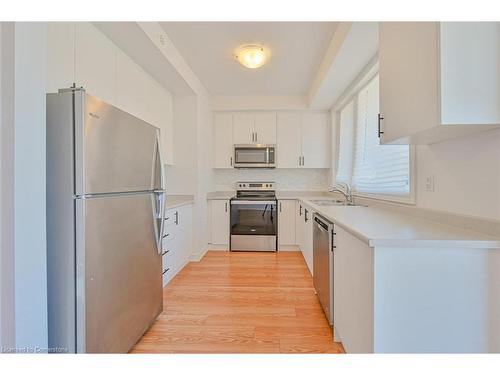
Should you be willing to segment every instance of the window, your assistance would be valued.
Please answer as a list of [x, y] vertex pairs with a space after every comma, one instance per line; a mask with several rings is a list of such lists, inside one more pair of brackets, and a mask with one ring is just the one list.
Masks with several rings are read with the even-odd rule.
[[336, 181], [349, 183], [352, 187], [353, 191], [367, 195], [386, 196], [395, 196], [409, 198], [411, 193], [410, 184], [410, 147], [406, 145], [380, 145], [378, 135], [379, 92], [378, 85], [378, 76], [376, 76], [345, 105], [340, 112], [340, 137]]

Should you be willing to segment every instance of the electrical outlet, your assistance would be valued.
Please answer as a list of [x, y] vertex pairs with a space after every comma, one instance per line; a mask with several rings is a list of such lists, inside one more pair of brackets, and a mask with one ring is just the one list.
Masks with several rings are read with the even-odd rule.
[[159, 40], [160, 44], [165, 45], [166, 43], [166, 35], [164, 34], [160, 34], [159, 36]]
[[434, 180], [434, 175], [430, 175], [426, 177], [425, 190], [428, 192], [434, 192], [435, 183]]

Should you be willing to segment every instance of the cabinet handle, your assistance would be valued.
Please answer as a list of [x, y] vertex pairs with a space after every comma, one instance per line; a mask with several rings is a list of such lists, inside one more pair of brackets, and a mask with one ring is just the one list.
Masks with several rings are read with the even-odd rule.
[[306, 157], [302, 156], [302, 166], [306, 165], [305, 164], [305, 158]]
[[227, 212], [228, 211], [227, 202], [225, 202], [225, 212]]
[[259, 133], [255, 132], [255, 142], [258, 142], [258, 134]]
[[336, 246], [334, 240], [336, 233], [335, 234], [334, 229], [332, 229], [332, 237], [331, 250], [333, 253], [335, 248], [336, 250]]
[[381, 116], [379, 112], [378, 117], [378, 138], [380, 138], [381, 134], [385, 134], [383, 133], [385, 132], [381, 131], [381, 121], [385, 119], [382, 117]]
[[299, 216], [302, 216], [302, 207], [300, 204], [299, 209]]
[[281, 213], [282, 211], [282, 202], [279, 203], [279, 209]]
[[304, 211], [304, 219], [306, 223], [308, 220], [308, 216], [307, 218], [308, 212], [308, 211], [306, 208]]
[[176, 211], [175, 214], [175, 224], [178, 225], [179, 223], [179, 218], [178, 211]]
[[233, 158], [231, 155], [230, 160], [230, 166], [233, 166]]

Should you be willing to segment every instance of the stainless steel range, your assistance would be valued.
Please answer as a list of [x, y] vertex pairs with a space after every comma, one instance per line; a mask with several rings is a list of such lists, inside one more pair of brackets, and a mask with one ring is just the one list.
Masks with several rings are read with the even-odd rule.
[[275, 193], [275, 186], [274, 182], [238, 182], [236, 185], [236, 197], [232, 198], [230, 202], [230, 251], [277, 251], [277, 201]]

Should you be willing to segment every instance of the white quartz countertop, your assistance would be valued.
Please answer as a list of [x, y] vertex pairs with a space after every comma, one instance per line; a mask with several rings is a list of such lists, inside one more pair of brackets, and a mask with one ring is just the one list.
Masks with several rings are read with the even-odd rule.
[[213, 192], [209, 192], [207, 195], [207, 200], [226, 200], [231, 198], [235, 196], [236, 195], [235, 191], [215, 191]]
[[358, 206], [319, 206], [310, 201], [317, 197], [306, 197], [299, 200], [327, 219], [333, 222], [373, 247], [411, 246], [473, 248], [500, 248], [500, 237], [493, 237], [477, 232], [463, 229], [453, 226], [398, 213], [387, 209]]
[[166, 209], [170, 209], [178, 207], [189, 204], [193, 204], [194, 202], [194, 196], [192, 195], [167, 195], [165, 207]]

